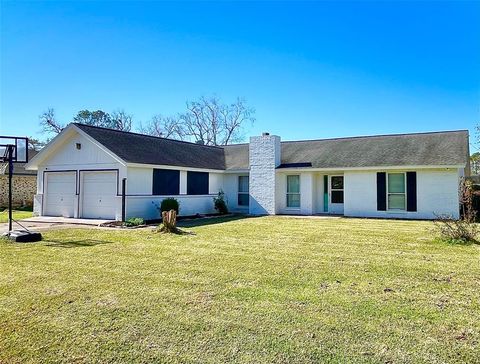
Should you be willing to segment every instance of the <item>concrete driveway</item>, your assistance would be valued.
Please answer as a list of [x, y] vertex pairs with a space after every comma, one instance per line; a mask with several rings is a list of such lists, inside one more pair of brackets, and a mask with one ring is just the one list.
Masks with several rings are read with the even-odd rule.
[[[101, 224], [111, 221], [112, 220], [90, 219], [76, 219], [72, 218], [56, 217], [43, 216], [41, 217], [33, 217], [25, 219], [19, 221], [20, 225], [14, 222], [13, 225], [13, 229], [23, 229], [22, 225], [24, 227], [30, 230], [37, 231], [45, 230], [55, 228], [70, 228], [75, 227], [79, 228], [83, 227], [88, 228], [97, 227]], [[0, 235], [3, 233], [8, 231], [8, 223], [2, 223], [0, 226]]]

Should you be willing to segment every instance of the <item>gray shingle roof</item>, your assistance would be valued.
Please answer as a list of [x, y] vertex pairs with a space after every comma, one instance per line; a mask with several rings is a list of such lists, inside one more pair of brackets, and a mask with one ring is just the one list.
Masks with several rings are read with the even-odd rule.
[[[468, 159], [468, 130], [453, 131], [356, 137], [300, 141], [287, 141], [281, 143], [281, 169], [294, 166], [306, 168], [348, 168], [394, 166], [465, 165]], [[220, 147], [204, 146], [198, 144], [107, 129], [79, 124], [74, 124], [125, 161], [132, 163], [166, 165], [198, 168], [235, 170], [249, 168], [249, 159], [248, 144], [239, 144]]]
[[245, 169], [249, 169], [249, 144], [233, 144], [235, 145], [224, 146], [225, 154], [225, 159], [226, 169], [230, 170]]
[[[345, 168], [393, 166], [466, 165], [468, 157], [468, 130], [455, 131], [371, 136], [301, 141], [289, 141], [281, 143], [281, 167], [288, 167], [293, 164], [304, 164], [311, 163], [311, 168]], [[248, 169], [248, 144], [225, 146], [226, 153], [227, 169]]]
[[123, 160], [129, 163], [151, 164], [200, 168], [225, 170], [225, 159], [223, 149], [219, 147], [208, 146], [139, 134], [102, 128], [75, 123], [76, 126], [110, 150]]

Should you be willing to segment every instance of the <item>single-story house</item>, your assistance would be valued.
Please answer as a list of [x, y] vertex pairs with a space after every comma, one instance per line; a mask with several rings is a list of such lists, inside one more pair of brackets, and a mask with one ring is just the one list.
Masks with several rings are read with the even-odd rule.
[[[36, 170], [26, 170], [25, 167], [26, 163], [14, 163], [14, 167], [12, 177], [12, 203], [14, 207], [33, 206], [33, 198], [37, 191]], [[8, 206], [8, 191], [9, 179], [8, 163], [0, 163], [0, 208], [4, 208]], [[30, 149], [28, 153], [30, 157], [35, 156], [38, 152], [32, 149]]]
[[467, 130], [281, 142], [280, 137], [266, 133], [250, 138], [249, 143], [224, 146], [210, 146], [72, 123], [65, 129], [28, 163], [27, 168], [38, 171], [34, 210], [37, 215], [113, 219], [140, 217], [153, 220], [160, 217], [156, 207], [164, 198], [175, 197], [180, 203], [180, 215], [214, 213], [213, 197], [220, 191], [224, 191], [230, 211], [254, 214], [332, 214], [349, 216], [415, 219], [432, 219], [438, 214], [447, 214], [459, 218], [459, 179], [469, 174], [469, 138]]

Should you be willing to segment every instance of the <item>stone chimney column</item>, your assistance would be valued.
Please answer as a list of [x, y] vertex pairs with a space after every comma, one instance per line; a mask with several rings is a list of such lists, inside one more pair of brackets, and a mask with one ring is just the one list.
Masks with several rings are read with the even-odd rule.
[[281, 164], [281, 156], [280, 137], [268, 133], [264, 133], [260, 136], [255, 136], [250, 138], [249, 149], [249, 163], [250, 167], [249, 182], [250, 199], [249, 202], [249, 213], [255, 215], [271, 215], [276, 213], [276, 168]]

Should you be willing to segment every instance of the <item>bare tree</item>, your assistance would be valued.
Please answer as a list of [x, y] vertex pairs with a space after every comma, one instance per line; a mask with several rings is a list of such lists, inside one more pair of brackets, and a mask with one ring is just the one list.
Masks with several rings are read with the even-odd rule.
[[[123, 110], [116, 110], [110, 114], [101, 110], [92, 111], [88, 110], [80, 110], [73, 118], [73, 122], [76, 122], [89, 125], [114, 129], [124, 131], [131, 131], [133, 120], [133, 116], [127, 113]], [[58, 122], [56, 119], [54, 109], [50, 108], [40, 115], [39, 119], [44, 133], [55, 134], [59, 134], [64, 129], [66, 125]]]
[[140, 130], [144, 134], [166, 138], [170, 138], [180, 140], [185, 140], [185, 133], [179, 116], [164, 116], [159, 114], [152, 117], [151, 121], [145, 125], [141, 125]]
[[109, 117], [109, 127], [113, 129], [124, 131], [130, 131], [132, 126], [133, 116], [127, 113], [123, 110], [117, 110], [113, 112], [112, 112], [110, 116]]
[[247, 121], [251, 124], [255, 121], [254, 114], [255, 110], [246, 106], [245, 100], [238, 98], [236, 102], [228, 106], [223, 106], [221, 110], [221, 120], [223, 133], [221, 143], [223, 145], [241, 141], [244, 137], [243, 132], [243, 126]]
[[48, 108], [47, 111], [43, 112], [39, 117], [40, 121], [40, 125], [42, 126], [43, 132], [48, 133], [53, 133], [57, 134], [61, 132], [65, 126], [57, 121], [55, 116], [55, 112], [53, 108]]
[[245, 100], [239, 98], [233, 103], [229, 105], [222, 103], [218, 97], [202, 97], [195, 101], [190, 101], [186, 103], [186, 112], [180, 114], [176, 116], [169, 116], [155, 115], [150, 122], [141, 128], [141, 132], [151, 135], [182, 140], [188, 140], [207, 145], [225, 145], [243, 140], [244, 134], [244, 127], [246, 123], [253, 123], [255, 120], [254, 116], [255, 110], [247, 106]]
[[207, 98], [202, 96], [198, 101], [187, 102], [187, 112], [180, 116], [181, 122], [185, 131], [186, 136], [205, 145], [225, 145], [242, 140], [244, 136], [243, 126], [248, 122], [253, 123], [255, 120], [254, 115], [255, 109], [247, 107], [245, 100], [238, 98], [233, 104], [223, 104], [219, 98], [215, 97]]
[[185, 133], [189, 139], [193, 139], [193, 141], [208, 145], [216, 145], [216, 136], [215, 134], [218, 129], [218, 109], [214, 99], [210, 104], [209, 101], [203, 97], [198, 101], [186, 102], [187, 112], [180, 115], [181, 122], [185, 129]]

